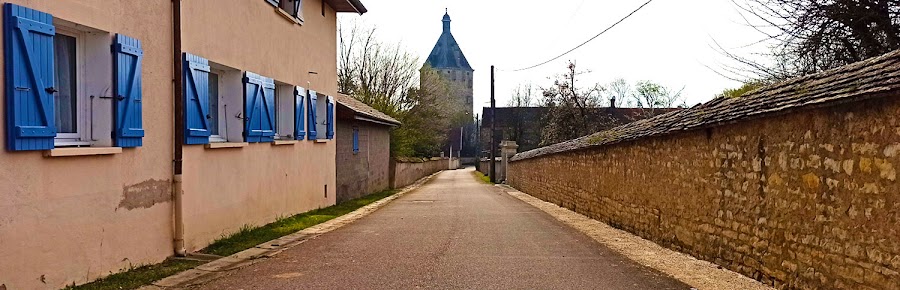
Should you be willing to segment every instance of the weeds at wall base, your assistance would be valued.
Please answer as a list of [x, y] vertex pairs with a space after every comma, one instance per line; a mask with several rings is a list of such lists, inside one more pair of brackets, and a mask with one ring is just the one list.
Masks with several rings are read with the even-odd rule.
[[[204, 254], [227, 256], [254, 247], [258, 245], [299, 231], [335, 218], [399, 192], [399, 190], [387, 190], [344, 202], [330, 207], [322, 208], [288, 217], [279, 217], [275, 222], [259, 227], [244, 225], [236, 232], [218, 239], [200, 252]], [[170, 258], [159, 264], [147, 265], [129, 269], [125, 272], [117, 273], [84, 285], [66, 287], [65, 290], [80, 290], [135, 289], [161, 279], [206, 263], [205, 261], [200, 261]]]
[[473, 174], [478, 181], [487, 184], [494, 184], [490, 181], [490, 177], [478, 171], [473, 171]]

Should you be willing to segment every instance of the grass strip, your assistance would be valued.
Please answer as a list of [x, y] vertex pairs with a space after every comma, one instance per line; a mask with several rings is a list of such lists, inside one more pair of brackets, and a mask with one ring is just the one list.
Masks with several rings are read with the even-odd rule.
[[[224, 256], [228, 256], [253, 247], [262, 243], [288, 235], [346, 214], [367, 205], [399, 192], [399, 190], [387, 190], [376, 193], [328, 207], [315, 210], [285, 218], [280, 218], [275, 222], [260, 227], [244, 226], [237, 232], [217, 240], [199, 252], [203, 253]], [[137, 267], [121, 273], [114, 274], [84, 285], [67, 287], [64, 289], [80, 290], [135, 289], [161, 279], [206, 263], [202, 261], [168, 259], [162, 263]]]
[[473, 171], [473, 174], [477, 180], [483, 183], [488, 184], [492, 184], [491, 180], [490, 182], [490, 177], [478, 171]]
[[161, 279], [206, 263], [202, 261], [174, 259], [168, 259], [163, 262], [158, 264], [140, 266], [127, 271], [111, 275], [84, 285], [76, 286], [69, 286], [63, 289], [92, 290], [135, 289]]
[[286, 218], [280, 219], [273, 223], [258, 227], [244, 226], [237, 232], [217, 240], [200, 252], [204, 253], [223, 256], [231, 255], [265, 242], [285, 236], [349, 213], [357, 209], [394, 194], [399, 190], [388, 190], [344, 202], [330, 207], [318, 209]]

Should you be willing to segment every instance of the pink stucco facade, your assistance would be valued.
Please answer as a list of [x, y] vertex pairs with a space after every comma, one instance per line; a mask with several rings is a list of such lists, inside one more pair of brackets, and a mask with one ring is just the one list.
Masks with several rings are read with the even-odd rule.
[[[104, 155], [84, 155], [84, 150], [75, 152], [80, 156], [48, 157], [49, 151], [11, 151], [0, 143], [0, 284], [12, 289], [56, 289], [73, 284], [82, 284], [133, 266], [157, 263], [173, 255], [173, 192], [174, 78], [182, 77], [180, 72], [173, 72], [173, 1], [117, 1], [95, 0], [61, 1], [13, 0], [7, 2], [52, 14], [55, 21], [97, 32], [102, 38], [121, 33], [141, 40], [143, 47], [143, 145]], [[263, 225], [277, 218], [335, 204], [335, 142], [301, 140], [283, 145], [271, 143], [252, 143], [242, 147], [214, 149], [201, 145], [184, 145], [183, 197], [185, 242], [188, 251], [200, 250], [219, 237], [237, 231], [242, 225]], [[222, 0], [211, 6], [209, 1], [182, 1], [182, 51], [243, 72], [249, 71], [275, 79], [281, 85], [304, 86], [327, 96], [336, 94], [336, 11], [322, 1], [304, 1], [302, 26], [265, 1]], [[0, 118], [0, 130], [6, 131], [5, 118]]]

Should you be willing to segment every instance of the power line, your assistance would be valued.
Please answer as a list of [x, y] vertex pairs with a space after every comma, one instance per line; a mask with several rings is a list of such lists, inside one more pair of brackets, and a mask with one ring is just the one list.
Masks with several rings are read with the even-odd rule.
[[512, 70], [512, 72], [516, 72], [521, 71], [532, 69], [546, 64], [556, 60], [578, 49], [602, 35], [632, 16], [634, 14], [642, 9], [654, 0], [649, 0], [619, 20], [586, 41], [567, 51], [555, 57], [548, 60], [535, 65], [523, 68]]

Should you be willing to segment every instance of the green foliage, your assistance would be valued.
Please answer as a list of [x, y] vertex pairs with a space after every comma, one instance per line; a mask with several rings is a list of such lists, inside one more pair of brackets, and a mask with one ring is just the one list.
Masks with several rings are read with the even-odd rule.
[[744, 83], [741, 87], [733, 89], [726, 89], [715, 97], [720, 98], [734, 98], [741, 97], [746, 94], [752, 91], [762, 87], [766, 84], [760, 81], [752, 81]]
[[201, 252], [214, 255], [227, 256], [253, 247], [262, 243], [276, 239], [324, 222], [351, 212], [359, 208], [396, 193], [398, 190], [388, 190], [345, 202], [329, 207], [315, 210], [281, 219], [273, 223], [258, 227], [245, 226], [235, 233], [215, 241]]
[[[255, 227], [248, 225], [242, 226], [239, 231], [219, 239], [200, 252], [204, 253], [222, 256], [228, 256], [253, 247], [262, 243], [288, 235], [346, 214], [396, 193], [399, 190], [387, 190], [348, 201], [329, 207], [315, 210], [285, 218], [279, 218], [276, 222], [260, 227]], [[161, 279], [206, 263], [207, 262], [179, 259], [169, 259], [159, 264], [142, 266], [130, 269], [84, 285], [66, 287], [65, 289], [79, 290], [136, 289]]]
[[473, 174], [477, 181], [487, 184], [494, 184], [490, 181], [490, 177], [478, 171], [473, 171]]
[[114, 274], [90, 283], [78, 286], [70, 286], [63, 289], [69, 290], [108, 290], [131, 289], [136, 289], [158, 280], [206, 263], [201, 261], [174, 259], [168, 259], [162, 263], [153, 265], [147, 265], [133, 268], [121, 273]]
[[655, 115], [654, 109], [662, 108], [685, 107], [684, 100], [682, 93], [683, 90], [676, 91], [656, 83], [649, 81], [639, 81], [635, 86], [635, 92], [632, 99], [636, 107], [644, 109], [651, 116]]
[[[437, 72], [429, 67], [418, 68], [418, 58], [394, 44], [380, 41], [376, 37], [374, 28], [368, 29], [361, 28], [354, 23], [348, 28], [339, 28], [338, 88], [340, 92], [348, 95], [400, 121], [403, 125], [391, 131], [391, 156], [429, 157], [439, 155], [451, 127], [460, 127], [471, 122], [471, 116], [467, 115], [460, 105], [452, 102], [454, 96], [459, 96], [462, 88], [453, 86]], [[419, 82], [416, 87], [416, 75]]]

